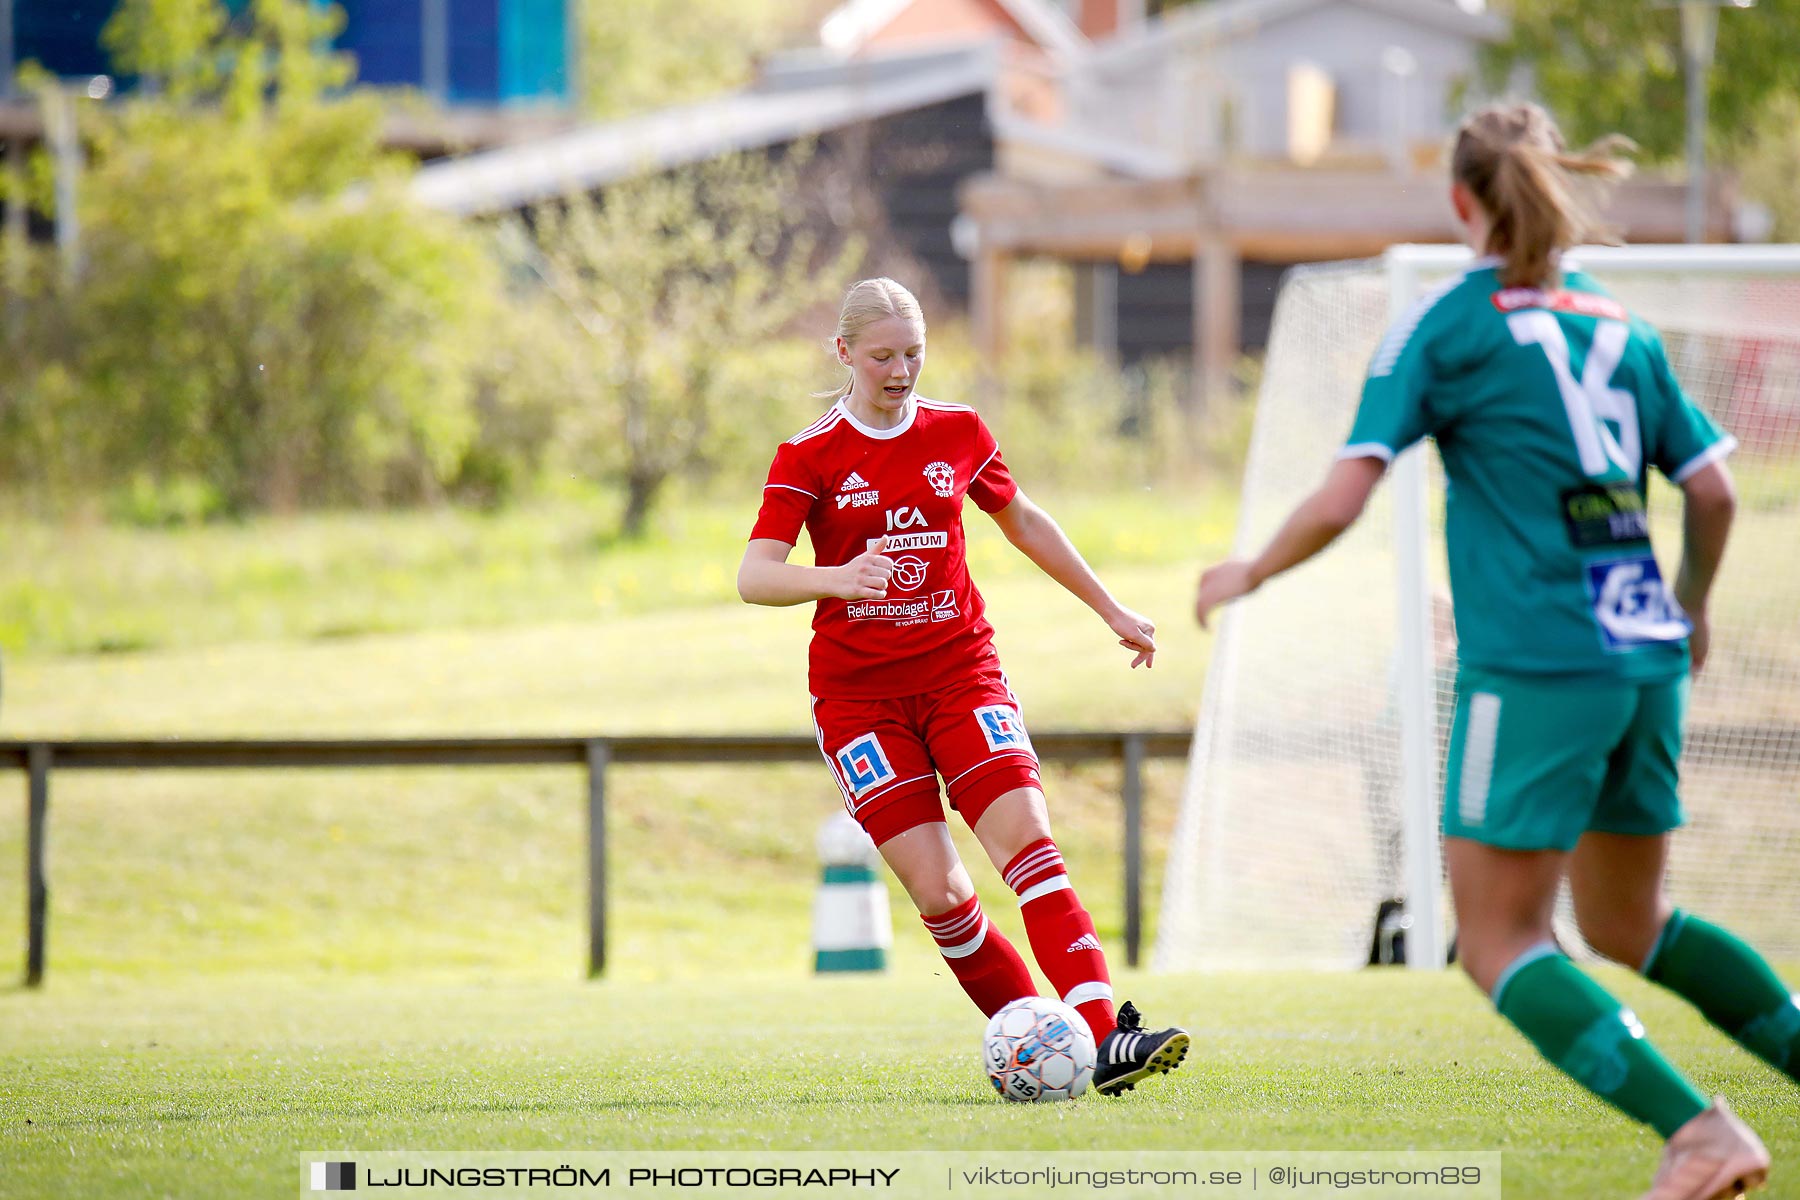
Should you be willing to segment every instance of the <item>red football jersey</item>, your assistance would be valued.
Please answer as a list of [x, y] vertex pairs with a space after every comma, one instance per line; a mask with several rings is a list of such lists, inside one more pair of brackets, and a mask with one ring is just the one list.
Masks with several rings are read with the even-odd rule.
[[811, 537], [817, 566], [837, 566], [865, 552], [871, 539], [889, 535], [886, 553], [897, 563], [885, 600], [821, 599], [815, 609], [809, 676], [811, 693], [820, 698], [869, 700], [914, 695], [940, 688], [995, 660], [993, 630], [967, 569], [962, 512], [965, 495], [990, 514], [1009, 504], [1018, 491], [991, 433], [973, 408], [915, 397], [909, 415], [889, 430], [860, 423], [840, 402], [777, 450], [752, 536], [796, 544], [803, 523]]

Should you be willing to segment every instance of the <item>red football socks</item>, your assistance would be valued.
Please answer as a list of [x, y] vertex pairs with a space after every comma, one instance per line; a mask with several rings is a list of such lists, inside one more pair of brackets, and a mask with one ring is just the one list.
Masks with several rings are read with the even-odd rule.
[[947, 913], [921, 917], [956, 978], [977, 1007], [988, 1017], [1013, 1000], [1038, 993], [1024, 960], [1006, 938], [989, 924], [977, 897], [973, 896]]
[[1007, 864], [1002, 873], [1006, 883], [1019, 895], [1021, 912], [1036, 961], [1058, 996], [1077, 1009], [1092, 1030], [1096, 1045], [1117, 1026], [1109, 972], [1091, 917], [1083, 907], [1068, 878], [1062, 857], [1053, 840], [1046, 838], [1029, 844]]

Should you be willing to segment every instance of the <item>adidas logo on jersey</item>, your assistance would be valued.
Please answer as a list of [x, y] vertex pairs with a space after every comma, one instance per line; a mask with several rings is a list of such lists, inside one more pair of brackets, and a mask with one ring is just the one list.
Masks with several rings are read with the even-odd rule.
[[848, 492], [869, 487], [869, 483], [861, 477], [859, 473], [853, 471], [843, 482], [839, 487], [839, 492]]
[[1072, 953], [1085, 950], [1099, 951], [1101, 948], [1096, 936], [1091, 933], [1083, 935], [1067, 948], [1066, 953]]

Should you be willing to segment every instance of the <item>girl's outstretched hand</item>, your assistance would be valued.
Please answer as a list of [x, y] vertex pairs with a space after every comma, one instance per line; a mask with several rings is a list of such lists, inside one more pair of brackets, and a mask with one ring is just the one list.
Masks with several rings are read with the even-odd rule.
[[1130, 665], [1134, 668], [1141, 666], [1152, 667], [1156, 648], [1154, 638], [1155, 624], [1147, 618], [1130, 610], [1121, 608], [1115, 615], [1108, 619], [1108, 625], [1119, 638], [1119, 644], [1136, 653]]

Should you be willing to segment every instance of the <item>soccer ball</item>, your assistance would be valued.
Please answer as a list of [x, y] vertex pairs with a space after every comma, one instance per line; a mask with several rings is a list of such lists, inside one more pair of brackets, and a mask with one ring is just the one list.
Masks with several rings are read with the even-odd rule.
[[982, 1047], [983, 1066], [996, 1091], [1007, 1100], [1021, 1102], [1066, 1100], [1082, 1095], [1091, 1080], [1096, 1062], [1096, 1047], [1086, 1024], [1073, 1007], [1054, 999], [1032, 996], [1012, 1001], [995, 1014], [985, 1030]]

